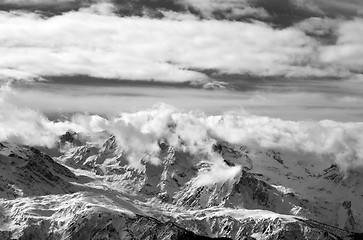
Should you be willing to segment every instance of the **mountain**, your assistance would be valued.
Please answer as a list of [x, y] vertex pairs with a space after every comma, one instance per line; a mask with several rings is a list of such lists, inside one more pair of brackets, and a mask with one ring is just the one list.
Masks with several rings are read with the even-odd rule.
[[0, 160], [1, 168], [0, 197], [8, 199], [12, 199], [20, 197], [41, 195], [70, 193], [77, 191], [77, 188], [70, 183], [70, 180], [75, 180], [76, 178], [75, 174], [66, 167], [57, 163], [50, 157], [44, 154], [35, 148], [24, 146], [18, 146], [14, 144], [4, 143], [0, 143]]
[[207, 161], [203, 156], [180, 149], [176, 149], [163, 139], [159, 139], [159, 163], [151, 162], [146, 158], [140, 159], [141, 166], [137, 167], [130, 164], [127, 153], [116, 137], [107, 133], [100, 134], [102, 141], [92, 141], [91, 137], [72, 132], [68, 132], [59, 139], [57, 147], [53, 149], [36, 148], [9, 143], [1, 143], [0, 148], [0, 239], [208, 239], [212, 238], [227, 239], [363, 239], [359, 232], [362, 227], [362, 178], [359, 170], [342, 173], [335, 164], [324, 161], [317, 161], [313, 155], [270, 149], [254, 149], [250, 147], [234, 145], [226, 142], [217, 142], [213, 147], [213, 152], [222, 160], [219, 164], [230, 176], [218, 180], [212, 179], [215, 162]]

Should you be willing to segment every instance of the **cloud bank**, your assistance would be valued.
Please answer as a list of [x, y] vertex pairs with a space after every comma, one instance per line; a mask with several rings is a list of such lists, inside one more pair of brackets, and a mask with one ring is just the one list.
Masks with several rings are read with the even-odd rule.
[[[172, 14], [160, 19], [144, 17], [120, 16], [115, 13], [115, 6], [109, 3], [101, 3], [50, 17], [45, 17], [40, 14], [15, 11], [0, 12], [1, 47], [0, 73], [10, 71], [39, 76], [70, 76], [85, 75], [101, 78], [174, 82], [208, 82], [210, 77], [206, 72], [211, 70], [221, 74], [234, 74], [260, 76], [302, 77], [332, 77], [349, 77], [359, 71], [361, 65], [358, 60], [362, 58], [362, 33], [353, 29], [363, 29], [363, 21], [359, 18], [351, 20], [336, 20], [333, 27], [331, 21], [318, 18], [314, 21], [306, 20], [304, 24], [283, 28], [275, 28], [267, 23], [256, 21], [248, 22], [204, 20]], [[310, 35], [311, 31], [319, 34], [319, 32], [330, 31], [337, 37], [336, 43], [327, 45]], [[215, 7], [231, 9], [237, 4], [234, 0], [223, 3], [215, 1]], [[205, 1], [201, 1], [198, 8], [205, 9], [209, 5]]]
[[11, 89], [9, 85], [2, 85], [0, 91], [0, 141], [6, 141], [35, 146], [43, 146], [52, 147], [56, 142], [59, 135], [62, 134], [69, 129], [75, 129], [73, 130], [83, 131], [82, 127], [67, 121], [62, 122], [58, 121], [58, 122], [49, 121], [48, 118], [39, 112], [28, 108], [20, 108], [15, 105], [11, 104], [6, 101], [6, 95], [11, 94]]
[[2, 99], [0, 103], [0, 141], [8, 141], [36, 146], [46, 146], [50, 147], [56, 143], [59, 136], [69, 130], [90, 134], [105, 131], [115, 135], [119, 143], [125, 150], [133, 166], [138, 166], [143, 157], [157, 164], [159, 148], [158, 142], [163, 139], [176, 149], [190, 153], [202, 160], [209, 161], [217, 165], [222, 161], [213, 151], [213, 145], [219, 141], [223, 141], [235, 144], [241, 144], [256, 149], [277, 149], [289, 151], [312, 153], [336, 163], [345, 171], [363, 165], [363, 151], [361, 147], [363, 143], [363, 122], [344, 123], [326, 120], [322, 121], [285, 121], [281, 119], [257, 116], [246, 113], [236, 112], [231, 112], [220, 115], [208, 116], [201, 112], [184, 112], [166, 105], [159, 105], [154, 108], [141, 111], [128, 113], [124, 112], [115, 117], [109, 119], [96, 115], [77, 114], [67, 120], [51, 121], [40, 112], [25, 108], [21, 108], [6, 102], [6, 95], [10, 91], [9, 87], [3, 87], [1, 91]]
[[[199, 21], [189, 20], [181, 21], [148, 19], [142, 18], [120, 18], [116, 16], [108, 16], [85, 12], [72, 12], [46, 20], [35, 14], [25, 14], [3, 13], [0, 17], [1, 23], [0, 30], [6, 34], [1, 35], [0, 39], [2, 43], [0, 69], [14, 69], [44, 76], [49, 75], [87, 75], [104, 78], [137, 79], [165, 81], [195, 81], [207, 79], [206, 74], [191, 69], [217, 69], [223, 73], [247, 73], [257, 75], [279, 75], [288, 74], [295, 75], [307, 71], [312, 67], [295, 66], [308, 59], [313, 55], [314, 41], [295, 29], [275, 30], [264, 23], [235, 23], [216, 21]], [[261, 63], [256, 66], [255, 62]]]

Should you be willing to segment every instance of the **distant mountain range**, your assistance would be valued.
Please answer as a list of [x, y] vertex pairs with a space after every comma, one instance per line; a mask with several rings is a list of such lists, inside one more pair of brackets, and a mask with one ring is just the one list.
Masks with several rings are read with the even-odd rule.
[[[160, 163], [149, 161], [145, 155], [140, 168], [130, 165], [124, 149], [115, 136], [105, 132], [99, 134], [98, 139], [103, 139], [103, 144], [97, 143], [81, 133], [69, 132], [59, 137], [58, 146], [54, 148], [36, 148], [4, 142], [0, 144], [0, 239], [185, 239], [342, 239], [362, 239], [360, 232], [363, 227], [363, 207], [361, 203], [363, 195], [363, 179], [358, 170], [345, 173], [340, 172], [336, 165], [314, 159], [314, 155], [297, 152], [284, 152], [271, 149], [254, 149], [243, 146], [219, 142], [214, 145], [213, 151], [223, 158], [223, 172], [210, 175], [210, 171], [214, 171], [210, 162], [204, 160], [202, 156], [175, 149], [162, 139], [159, 140], [159, 155]], [[231, 177], [222, 176], [229, 172]]]

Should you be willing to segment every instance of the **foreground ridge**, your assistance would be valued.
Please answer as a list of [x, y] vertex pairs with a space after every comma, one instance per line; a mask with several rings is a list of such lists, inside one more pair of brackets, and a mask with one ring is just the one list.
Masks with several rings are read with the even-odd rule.
[[338, 239], [347, 240], [358, 240], [363, 239], [363, 233], [354, 233], [347, 231], [343, 229], [337, 228], [333, 226], [319, 222], [309, 219], [307, 219], [295, 218], [299, 221], [301, 221], [310, 226], [314, 228], [323, 229], [325, 230], [327, 234], [329, 234]]

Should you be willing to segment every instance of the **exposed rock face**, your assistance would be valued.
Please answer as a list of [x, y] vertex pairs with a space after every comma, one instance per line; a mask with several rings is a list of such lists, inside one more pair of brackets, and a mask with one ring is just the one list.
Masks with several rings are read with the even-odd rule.
[[[250, 239], [267, 239], [271, 240], [288, 239], [297, 239], [301, 240], [308, 239], [318, 239], [325, 240], [336, 239], [337, 235], [331, 234], [319, 228], [312, 228], [303, 222], [293, 221], [288, 222], [284, 219], [279, 217], [275, 218], [274, 217], [258, 218], [249, 217], [242, 219], [237, 219], [230, 217], [220, 218], [222, 217], [214, 217], [203, 219], [209, 223], [211, 231], [216, 235], [220, 235], [227, 236], [233, 239], [243, 239], [246, 235]], [[198, 233], [198, 223], [192, 220], [181, 223], [184, 225], [192, 225], [194, 230]]]
[[3, 142], [0, 147], [0, 173], [1, 171], [0, 180], [0, 196], [6, 198], [13, 198], [25, 196], [29, 196], [60, 193], [68, 193], [76, 191], [73, 185], [69, 183], [69, 180], [75, 180], [76, 176], [67, 168], [56, 162], [50, 157], [44, 154], [35, 148], [12, 145]]
[[344, 201], [341, 205], [337, 213], [339, 221], [340, 219], [339, 227], [349, 231], [352, 231], [356, 229], [357, 228], [357, 224], [352, 211], [351, 206], [351, 201]]
[[105, 166], [116, 165], [124, 165], [128, 162], [122, 157], [122, 149], [117, 146], [115, 137], [111, 136], [101, 147], [97, 144], [87, 144], [79, 146], [72, 148], [63, 155], [61, 159], [67, 165], [77, 168], [82, 168], [82, 169], [95, 171], [99, 174], [105, 174], [106, 172]]
[[[362, 235], [355, 233], [362, 225], [357, 214], [360, 182], [358, 177], [342, 177], [335, 166], [314, 166], [307, 161], [297, 160], [293, 162], [287, 159], [289, 155], [273, 150], [253, 151], [244, 146], [234, 146], [223, 142], [215, 145], [214, 151], [221, 156], [226, 168], [241, 166], [240, 173], [225, 181], [202, 185], [196, 183], [200, 173], [210, 171], [213, 162], [202, 161], [195, 155], [175, 149], [161, 139], [159, 144], [160, 150], [159, 157], [161, 165], [142, 160], [142, 168], [138, 169], [128, 165], [127, 157], [114, 136], [110, 136], [103, 144], [87, 143], [79, 140], [76, 133], [70, 133], [63, 136], [60, 141], [73, 143], [70, 147], [61, 149], [64, 153], [55, 160], [33, 148], [5, 143], [0, 144], [0, 169], [1, 173], [0, 190], [0, 239], [208, 239], [214, 237], [236, 239], [357, 239]], [[344, 191], [351, 200], [335, 201], [336, 190]]]
[[[4, 230], [0, 231], [1, 239], [31, 239], [48, 240], [65, 239], [69, 240], [88, 239], [162, 239], [210, 239], [209, 237], [201, 236], [182, 228], [171, 222], [162, 222], [152, 217], [141, 215], [139, 210], [134, 206], [122, 201], [117, 203], [118, 209], [116, 210], [110, 209], [110, 205], [105, 204], [109, 199], [107, 197], [88, 192], [81, 193], [60, 195], [50, 195], [43, 197], [38, 197], [27, 199], [21, 199], [2, 202], [2, 217], [1, 222], [2, 226], [8, 226], [8, 231]], [[103, 200], [100, 204], [95, 205], [95, 202]], [[14, 226], [18, 223], [22, 224], [18, 226]]]
[[[184, 229], [171, 222], [166, 222], [164, 223], [157, 220], [155, 218], [138, 215], [132, 216], [122, 213], [99, 211], [76, 216], [76, 217], [69, 226], [65, 234], [64, 239], [76, 240], [77, 239], [116, 239], [145, 239], [178, 240], [187, 239], [191, 240], [204, 239], [212, 239], [208, 237], [197, 235], [190, 231]], [[229, 239], [227, 238], [218, 238], [221, 239]]]
[[60, 147], [62, 147], [67, 144], [71, 144], [73, 146], [80, 146], [84, 144], [84, 143], [79, 135], [75, 132], [71, 131], [67, 131], [66, 133], [60, 136], [59, 141], [60, 139], [59, 143]]
[[[172, 202], [174, 195], [187, 183], [194, 177], [197, 175], [198, 171], [197, 167], [195, 165], [195, 159], [191, 155], [184, 153], [175, 151], [171, 148], [165, 145], [160, 154], [163, 164], [158, 166], [153, 166], [150, 164], [146, 164], [145, 173], [147, 177], [146, 181], [150, 186], [154, 186], [154, 194], [158, 196], [162, 201], [167, 202]], [[151, 183], [152, 180], [155, 183]]]

